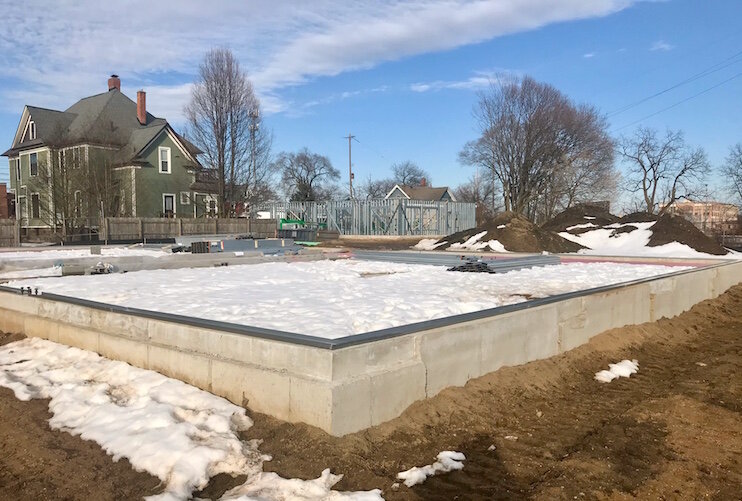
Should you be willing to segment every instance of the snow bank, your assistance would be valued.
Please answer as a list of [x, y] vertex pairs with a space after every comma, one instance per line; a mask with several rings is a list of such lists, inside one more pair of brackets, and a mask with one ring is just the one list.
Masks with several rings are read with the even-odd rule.
[[631, 374], [638, 372], [638, 360], [624, 360], [615, 364], [609, 364], [609, 370], [604, 370], [600, 371], [595, 374], [595, 379], [601, 382], [607, 383], [613, 381], [611, 380], [621, 377], [629, 378]]
[[159, 478], [166, 485], [163, 493], [149, 499], [164, 500], [189, 499], [193, 491], [205, 487], [210, 477], [220, 473], [235, 475], [245, 474], [248, 478], [243, 488], [246, 495], [260, 495], [262, 499], [316, 499], [381, 500], [379, 491], [364, 493], [340, 493], [329, 490], [341, 477], [326, 470], [319, 479], [309, 481], [283, 479], [274, 474], [261, 472], [263, 461], [271, 459], [258, 451], [258, 441], [242, 442], [237, 434], [253, 425], [243, 409], [223, 399], [174, 379], [104, 358], [94, 353], [31, 337], [0, 347], [0, 385], [12, 389], [18, 399], [49, 398], [50, 426], [98, 443], [115, 460], [126, 457], [135, 469], [147, 472]]
[[520, 270], [502, 274], [462, 273], [449, 272], [442, 266], [416, 265], [354, 260], [328, 260], [315, 262], [269, 263], [212, 268], [153, 270], [116, 274], [11, 281], [7, 285], [14, 287], [38, 287], [42, 293], [54, 293], [119, 305], [301, 333], [332, 339], [365, 332], [476, 311], [538, 298], [674, 272], [686, 268], [622, 263], [574, 263]]
[[463, 461], [466, 459], [464, 454], [460, 452], [448, 451], [442, 451], [437, 456], [437, 461], [431, 465], [419, 467], [415, 467], [397, 474], [397, 478], [404, 481], [405, 485], [409, 487], [422, 483], [429, 477], [438, 474], [463, 469], [464, 466]]

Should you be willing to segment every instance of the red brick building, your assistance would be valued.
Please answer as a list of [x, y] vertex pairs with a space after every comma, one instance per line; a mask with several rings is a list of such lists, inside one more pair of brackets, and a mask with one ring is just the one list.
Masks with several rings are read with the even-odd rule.
[[8, 196], [7, 187], [5, 183], [0, 183], [0, 219], [8, 219], [11, 214], [11, 207], [10, 203], [11, 201]]

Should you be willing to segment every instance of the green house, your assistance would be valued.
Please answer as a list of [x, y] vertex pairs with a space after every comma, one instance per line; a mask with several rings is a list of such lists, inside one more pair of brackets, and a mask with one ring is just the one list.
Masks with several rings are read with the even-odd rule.
[[3, 155], [9, 157], [10, 179], [9, 197], [15, 201], [16, 215], [26, 232], [57, 234], [96, 227], [102, 217], [214, 217], [218, 208], [216, 179], [211, 169], [205, 169], [197, 158], [201, 151], [174, 130], [165, 119], [156, 117], [146, 111], [146, 93], [139, 90], [136, 103], [120, 91], [120, 79], [113, 74], [109, 79], [107, 92], [84, 98], [63, 111], [28, 106], [24, 108], [12, 145]]

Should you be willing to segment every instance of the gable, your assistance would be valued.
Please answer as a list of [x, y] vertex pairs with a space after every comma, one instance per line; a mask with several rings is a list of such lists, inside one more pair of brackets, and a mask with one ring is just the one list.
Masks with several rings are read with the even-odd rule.
[[395, 185], [390, 192], [386, 195], [385, 199], [394, 198], [400, 198], [411, 199], [399, 185]]
[[136, 153], [135, 157], [146, 157], [150, 156], [152, 152], [156, 150], [160, 147], [166, 147], [171, 148], [173, 156], [177, 154], [186, 162], [196, 165], [199, 163], [178, 136], [167, 123], [159, 132], [158, 132]]

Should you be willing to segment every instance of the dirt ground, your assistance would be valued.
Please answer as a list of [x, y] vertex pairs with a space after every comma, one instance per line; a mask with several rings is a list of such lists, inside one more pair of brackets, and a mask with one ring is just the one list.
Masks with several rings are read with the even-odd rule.
[[[252, 415], [256, 422], [243, 438], [263, 438], [261, 449], [275, 458], [264, 467], [288, 477], [314, 478], [327, 466], [346, 475], [337, 487], [344, 490], [382, 488], [387, 500], [582, 499], [704, 499], [725, 500], [742, 499], [742, 285], [717, 299], [704, 302], [678, 318], [608, 331], [568, 354], [518, 367], [506, 368], [470, 382], [463, 388], [449, 388], [434, 398], [416, 403], [400, 417], [381, 426], [338, 439], [307, 426], [283, 423], [262, 415]], [[5, 389], [0, 392], [0, 496], [16, 499], [129, 499], [157, 491], [157, 480], [132, 471], [125, 461], [114, 463], [95, 445], [63, 433], [48, 430], [45, 401], [19, 402]], [[418, 487], [393, 486], [396, 472], [432, 462], [440, 450], [456, 450], [466, 453], [464, 470], [434, 477]], [[637, 375], [605, 384], [593, 380], [594, 373], [623, 358], [638, 359], [640, 367]], [[217, 497], [236, 482], [223, 476], [213, 481], [203, 494]]]
[[341, 239], [324, 241], [320, 243], [319, 247], [341, 248], [365, 250], [408, 250], [426, 237], [418, 236], [372, 237], [363, 236], [365, 237], [346, 237]]

